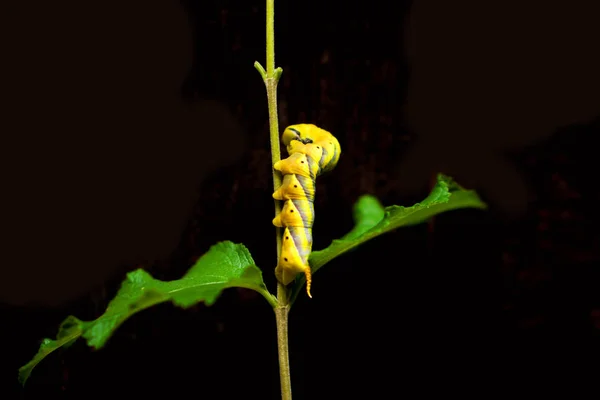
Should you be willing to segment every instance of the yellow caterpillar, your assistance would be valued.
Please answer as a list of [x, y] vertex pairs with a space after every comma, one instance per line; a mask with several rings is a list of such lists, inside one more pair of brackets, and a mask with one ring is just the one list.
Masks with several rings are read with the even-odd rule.
[[340, 158], [341, 150], [338, 140], [329, 132], [311, 124], [298, 124], [287, 127], [282, 135], [282, 142], [287, 148], [289, 157], [275, 163], [274, 168], [283, 174], [283, 184], [273, 192], [274, 199], [284, 201], [281, 213], [273, 219], [273, 224], [277, 227], [284, 228], [281, 253], [279, 261], [275, 271], [277, 279], [286, 285], [292, 282], [298, 273], [304, 273], [306, 277], [308, 297], [312, 297], [310, 293], [311, 283], [311, 272], [308, 260], [312, 247], [312, 228], [314, 220], [314, 203], [316, 177], [333, 169]]

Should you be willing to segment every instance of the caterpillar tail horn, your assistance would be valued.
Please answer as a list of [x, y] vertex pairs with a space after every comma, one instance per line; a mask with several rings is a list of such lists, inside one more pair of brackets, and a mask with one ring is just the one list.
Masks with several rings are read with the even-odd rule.
[[305, 272], [306, 282], [306, 286], [307, 294], [309, 298], [312, 298], [311, 292], [310, 292], [312, 280], [312, 276], [310, 267], [307, 266], [307, 267], [304, 272]]

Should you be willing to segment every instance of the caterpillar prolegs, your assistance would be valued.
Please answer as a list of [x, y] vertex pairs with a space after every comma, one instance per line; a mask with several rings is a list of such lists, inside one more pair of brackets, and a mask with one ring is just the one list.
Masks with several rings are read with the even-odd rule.
[[275, 272], [278, 280], [286, 285], [292, 282], [298, 273], [304, 273], [306, 277], [308, 297], [312, 297], [310, 293], [311, 283], [311, 272], [308, 262], [312, 247], [312, 228], [314, 220], [314, 200], [316, 184], [316, 177], [333, 169], [339, 160], [341, 150], [338, 140], [329, 132], [311, 124], [298, 124], [287, 127], [282, 135], [282, 142], [286, 146], [289, 157], [275, 163], [274, 168], [283, 174], [283, 184], [272, 193], [275, 199], [284, 201], [282, 210], [273, 220], [273, 224], [278, 227], [284, 228], [281, 253]]

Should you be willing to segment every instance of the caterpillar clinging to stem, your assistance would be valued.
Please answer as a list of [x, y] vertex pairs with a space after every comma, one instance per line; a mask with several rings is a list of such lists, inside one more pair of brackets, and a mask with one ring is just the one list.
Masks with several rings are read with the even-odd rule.
[[308, 297], [312, 297], [310, 293], [311, 283], [311, 271], [308, 260], [312, 247], [312, 228], [314, 220], [314, 200], [316, 184], [316, 177], [333, 169], [340, 158], [341, 150], [338, 140], [329, 132], [311, 124], [298, 124], [287, 127], [282, 135], [282, 142], [287, 148], [289, 157], [275, 163], [274, 168], [283, 174], [283, 184], [273, 192], [273, 198], [284, 201], [281, 213], [273, 219], [273, 224], [278, 227], [284, 228], [281, 253], [275, 272], [278, 280], [285, 285], [290, 284], [298, 273], [304, 273], [306, 277]]

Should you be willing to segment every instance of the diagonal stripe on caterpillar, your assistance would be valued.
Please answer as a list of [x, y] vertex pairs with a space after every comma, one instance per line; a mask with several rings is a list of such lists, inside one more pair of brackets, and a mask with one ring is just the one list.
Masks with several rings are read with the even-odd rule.
[[273, 192], [274, 199], [285, 201], [281, 213], [273, 219], [273, 224], [278, 227], [284, 228], [281, 253], [275, 272], [278, 280], [286, 285], [292, 282], [298, 273], [304, 273], [306, 277], [308, 297], [312, 297], [310, 293], [311, 283], [311, 271], [308, 263], [308, 259], [312, 248], [312, 228], [314, 220], [314, 211], [315, 181], [318, 176], [333, 169], [340, 158], [341, 150], [338, 140], [329, 132], [311, 124], [298, 124], [287, 127], [282, 135], [282, 142], [287, 148], [289, 157], [275, 163], [274, 168], [283, 174], [283, 184]]

